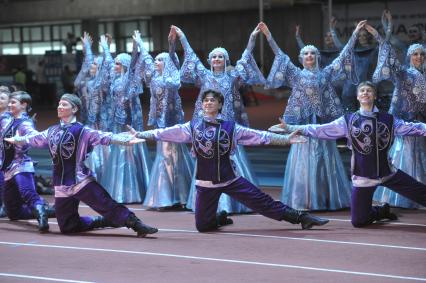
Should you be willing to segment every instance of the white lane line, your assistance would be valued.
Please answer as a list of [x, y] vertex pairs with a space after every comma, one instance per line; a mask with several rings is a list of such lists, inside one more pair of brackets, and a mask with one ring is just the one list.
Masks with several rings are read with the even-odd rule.
[[[294, 237], [276, 236], [267, 235], [251, 234], [238, 233], [228, 232], [213, 232], [208, 234], [228, 235], [237, 236], [250, 237], [267, 238], [278, 239], [295, 240], [302, 241], [317, 242], [337, 244], [354, 245], [364, 246], [377, 247], [390, 248], [401, 249], [421, 251], [426, 251], [426, 248], [417, 247], [403, 246], [391, 245], [379, 244], [360, 242], [353, 242], [345, 241], [329, 240], [309, 238], [298, 238]], [[199, 233], [196, 231], [189, 230], [169, 229], [159, 229], [160, 231], [167, 232], [174, 232], [195, 233]]]
[[[410, 223], [401, 222], [389, 221], [385, 221], [381, 223], [395, 225], [411, 226], [415, 226], [426, 227], [426, 224]], [[327, 216], [323, 215], [324, 216], [319, 215], [318, 216], [326, 218], [332, 221], [348, 222], [352, 221], [349, 219], [329, 218]], [[264, 216], [257, 214], [242, 214], [242, 216], [260, 217], [264, 217]], [[234, 215], [230, 215], [231, 218]]]
[[[207, 261], [242, 264], [262, 266], [277, 267], [293, 269], [297, 269], [338, 273], [357, 275], [379, 277], [396, 279], [411, 280], [426, 281], [426, 278], [418, 277], [404, 276], [388, 274], [361, 272], [339, 269], [332, 269], [312, 267], [307, 266], [293, 265], [274, 263], [229, 259], [206, 257], [201, 257], [184, 255], [163, 253], [147, 252], [124, 250], [93, 248], [69, 246], [52, 245], [19, 243], [21, 246], [25, 246], [45, 248], [76, 250], [100, 252], [108, 252], [126, 254], [135, 254], [151, 256], [169, 257], [173, 258], [197, 260], [202, 261]], [[7, 245], [17, 245], [18, 243], [10, 242], [0, 242], [0, 244]]]
[[[278, 239], [291, 240], [302, 241], [315, 242], [337, 244], [365, 246], [383, 248], [389, 248], [409, 250], [422, 251], [426, 251], [426, 248], [420, 247], [403, 246], [395, 245], [380, 244], [360, 242], [345, 241], [331, 240], [320, 239], [310, 238], [302, 238], [281, 236], [277, 236], [256, 234], [237, 233], [229, 232], [220, 232], [200, 233], [196, 230], [174, 229], [167, 229], [159, 228], [159, 231], [164, 232], [176, 232], [197, 234], [201, 236], [204, 234], [211, 234], [223, 236], [253, 237], [254, 238], [265, 238]], [[57, 222], [49, 221], [49, 224], [58, 225]], [[37, 221], [33, 220], [28, 220], [28, 222], [37, 223]], [[123, 227], [117, 229], [121, 229], [126, 230], [128, 229], [124, 227]], [[110, 229], [115, 229], [114, 227]]]
[[31, 279], [49, 281], [63, 282], [78, 283], [93, 283], [95, 282], [88, 281], [84, 281], [74, 280], [55, 278], [47, 277], [35, 276], [19, 274], [4, 273], [0, 273], [0, 276], [9, 277], [20, 278]]

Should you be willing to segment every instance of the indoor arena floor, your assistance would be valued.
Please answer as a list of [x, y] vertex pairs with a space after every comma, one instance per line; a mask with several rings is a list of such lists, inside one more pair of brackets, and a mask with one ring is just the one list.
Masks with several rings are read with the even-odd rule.
[[[426, 210], [397, 210], [400, 220], [392, 223], [378, 223], [362, 230], [351, 227], [349, 211], [326, 212], [314, 214], [330, 218], [330, 224], [311, 230], [303, 230], [297, 225], [271, 220], [256, 214], [232, 216], [235, 224], [223, 227], [219, 232], [199, 233], [195, 230], [193, 212], [145, 211], [138, 205], [129, 205], [146, 223], [160, 228], [158, 233], [144, 238], [138, 238], [133, 231], [126, 228], [98, 230], [70, 236], [60, 234], [55, 219], [50, 219], [50, 233], [38, 234], [36, 221], [16, 221], [0, 220], [0, 282], [33, 282], [46, 281], [69, 282], [265, 282], [377, 282], [426, 281]], [[93, 210], [81, 204], [79, 212], [83, 215], [94, 215]], [[277, 190], [265, 188], [268, 193], [276, 194]]]
[[[329, 224], [312, 230], [302, 230], [299, 225], [276, 221], [254, 214], [232, 216], [235, 223], [213, 233], [197, 233], [194, 224], [194, 213], [184, 211], [147, 211], [139, 204], [131, 204], [130, 208], [146, 223], [159, 228], [159, 233], [145, 238], [137, 238], [135, 233], [127, 228], [98, 230], [70, 236], [60, 234], [55, 218], [50, 219], [50, 233], [38, 234], [36, 220], [10, 221], [0, 218], [0, 282], [111, 282], [115, 283], [138, 282], [308, 282], [383, 282], [426, 281], [426, 210], [396, 210], [400, 220], [393, 222], [378, 223], [363, 229], [352, 228], [349, 210], [330, 212], [314, 212], [320, 216], [327, 217], [331, 220]], [[271, 125], [282, 112], [283, 103], [272, 100], [262, 101], [260, 106], [247, 108], [253, 127], [264, 129]], [[41, 114], [41, 128], [56, 121], [53, 114]], [[281, 189], [263, 187], [266, 192], [278, 200]], [[96, 215], [91, 209], [81, 203], [80, 215]], [[43, 116], [52, 118], [53, 122], [44, 120]], [[54, 202], [50, 195], [47, 200]]]

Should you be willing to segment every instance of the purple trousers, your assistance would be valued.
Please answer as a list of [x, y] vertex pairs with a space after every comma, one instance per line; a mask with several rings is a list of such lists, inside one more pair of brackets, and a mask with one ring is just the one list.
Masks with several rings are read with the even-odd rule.
[[223, 192], [228, 195], [258, 213], [270, 218], [281, 221], [285, 212], [288, 207], [279, 201], [275, 201], [272, 197], [264, 193], [258, 188], [243, 177], [241, 177], [229, 185], [223, 187], [215, 188], [196, 186], [197, 192], [195, 207], [195, 218], [197, 230], [201, 232], [217, 229], [216, 213], [220, 196]]
[[33, 211], [36, 205], [44, 205], [45, 201], [40, 197], [36, 191], [34, 180], [34, 174], [27, 172], [23, 172], [15, 175], [11, 180], [5, 181], [3, 189], [3, 202], [8, 216], [10, 220], [26, 219], [30, 219], [34, 218]]
[[[372, 198], [377, 186], [371, 187], [353, 187], [352, 191], [351, 208], [351, 222], [354, 227], [362, 227], [370, 224], [378, 219], [378, 208], [372, 206]], [[419, 182], [412, 177], [400, 170], [398, 170], [392, 178], [380, 184], [398, 193], [407, 198], [424, 206], [426, 206], [426, 185]]]
[[115, 227], [120, 227], [124, 226], [127, 219], [132, 212], [125, 206], [117, 203], [100, 184], [95, 181], [93, 181], [84, 186], [79, 192], [72, 196], [68, 197], [55, 197], [55, 206], [56, 216], [61, 233], [73, 233], [87, 231], [93, 229], [92, 225], [93, 219], [92, 217], [84, 216], [80, 216], [78, 212], [78, 208], [80, 201], [86, 204], [102, 216]]

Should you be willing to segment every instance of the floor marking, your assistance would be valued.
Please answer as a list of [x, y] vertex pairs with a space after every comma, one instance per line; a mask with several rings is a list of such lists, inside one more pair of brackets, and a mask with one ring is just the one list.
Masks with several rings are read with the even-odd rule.
[[[397, 225], [408, 226], [415, 226], [426, 227], [426, 224], [408, 223], [403, 222], [387, 221], [382, 222], [385, 224]], [[318, 216], [323, 217], [329, 219], [330, 221], [351, 222], [351, 220], [349, 219], [329, 218], [326, 216]], [[246, 215], [241, 215], [243, 216], [260, 217], [264, 217], [263, 215], [255, 214], [248, 214]], [[229, 216], [232, 217], [232, 216], [233, 215]]]
[[[420, 247], [402, 246], [396, 245], [380, 244], [360, 242], [345, 241], [331, 240], [320, 239], [310, 238], [303, 238], [282, 236], [278, 236], [255, 234], [238, 233], [230, 232], [220, 232], [200, 233], [196, 230], [176, 229], [159, 228], [159, 232], [174, 232], [189, 233], [198, 234], [201, 236], [204, 234], [211, 234], [225, 236], [253, 237], [254, 238], [263, 238], [280, 239], [301, 241], [314, 242], [350, 245], [362, 246], [375, 247], [388, 248], [409, 250], [422, 251], [426, 251], [426, 248]], [[49, 224], [57, 225], [57, 222], [49, 221]], [[128, 230], [125, 226], [117, 229]], [[30, 222], [35, 223], [38, 221], [32, 220], [27, 221]], [[110, 229], [115, 229], [114, 227]], [[97, 231], [101, 231], [101, 229]]]
[[[63, 249], [75, 250], [118, 253], [127, 254], [137, 254], [141, 255], [165, 257], [206, 261], [220, 262], [242, 264], [273, 267], [279, 267], [293, 269], [297, 269], [338, 273], [357, 275], [378, 277], [408, 280], [426, 281], [426, 278], [419, 277], [403, 276], [398, 275], [364, 272], [350, 271], [352, 270], [335, 269], [319, 268], [306, 266], [283, 264], [252, 261], [246, 261], [233, 259], [229, 259], [205, 257], [189, 256], [185, 255], [161, 253], [121, 250], [111, 249], [93, 248], [68, 246], [37, 244], [29, 244], [21, 243], [22, 246]], [[0, 244], [7, 245], [15, 245], [18, 243], [8, 242], [0, 242]]]
[[90, 281], [85, 281], [73, 280], [56, 278], [46, 277], [34, 276], [19, 274], [4, 273], [0, 273], [0, 276], [8, 277], [23, 278], [28, 279], [32, 279], [48, 281], [64, 282], [77, 283], [95, 283]]

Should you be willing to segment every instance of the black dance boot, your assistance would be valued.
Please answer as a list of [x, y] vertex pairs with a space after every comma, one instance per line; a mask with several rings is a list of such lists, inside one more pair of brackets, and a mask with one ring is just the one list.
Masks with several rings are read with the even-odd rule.
[[285, 212], [282, 219], [293, 224], [297, 224], [301, 223], [302, 229], [309, 229], [313, 227], [311, 226], [321, 226], [326, 224], [330, 221], [329, 220], [312, 215], [307, 212], [295, 210], [295, 209], [288, 207], [285, 211]]
[[92, 219], [92, 221], [88, 228], [88, 230], [92, 230], [94, 229], [112, 227], [116, 228], [118, 227], [102, 216], [93, 216]]
[[378, 221], [386, 219], [389, 220], [396, 220], [398, 219], [397, 215], [393, 213], [390, 211], [390, 207], [388, 203], [385, 203], [385, 204], [378, 206], [376, 206], [377, 210], [377, 215], [375, 220]]
[[48, 211], [48, 205], [46, 204], [39, 204], [35, 206], [33, 213], [38, 222], [38, 229], [41, 233], [46, 232], [49, 230], [48, 218], [48, 214], [47, 209]]
[[127, 219], [125, 225], [127, 228], [131, 228], [132, 229], [136, 232], [138, 237], [144, 237], [148, 234], [153, 234], [158, 232], [158, 228], [151, 227], [143, 223], [135, 214], [131, 213]]
[[219, 227], [222, 226], [233, 224], [233, 220], [230, 218], [228, 218], [228, 213], [224, 210], [222, 210], [219, 214], [218, 213], [216, 217], [217, 221], [217, 224]]

